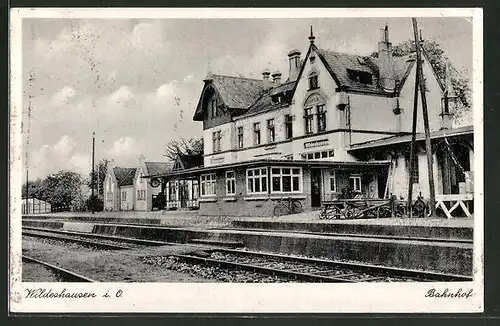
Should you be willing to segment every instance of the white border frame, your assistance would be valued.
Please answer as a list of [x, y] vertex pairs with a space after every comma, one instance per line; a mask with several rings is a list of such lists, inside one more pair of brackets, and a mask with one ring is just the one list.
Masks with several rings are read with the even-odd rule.
[[[484, 276], [483, 265], [484, 200], [483, 183], [484, 174], [483, 167], [483, 9], [473, 8], [389, 8], [385, 9], [369, 8], [365, 9], [289, 8], [184, 8], [72, 9], [11, 9], [10, 22], [11, 49], [10, 56], [11, 70], [10, 153], [10, 181], [9, 185], [10, 201], [9, 230], [10, 234], [9, 307], [10, 312], [41, 312], [45, 313], [88, 312], [165, 312], [188, 313], [218, 312], [261, 313], [271, 312], [292, 313], [321, 312], [364, 313], [401, 313], [405, 312], [466, 313], [483, 311]], [[21, 283], [21, 188], [22, 160], [22, 136], [21, 131], [22, 109], [22, 18], [144, 18], [184, 18], [188, 19], [209, 18], [295, 18], [402, 17], [407, 18], [412, 17], [473, 17], [473, 95], [474, 117], [475, 216], [474, 243], [474, 281], [454, 283], [396, 284], [240, 284], [146, 283], [142, 284], [120, 283], [75, 284]], [[108, 290], [113, 293], [120, 289], [124, 292], [121, 299], [66, 300], [58, 299], [46, 300], [24, 299], [25, 288], [34, 287], [51, 287], [55, 291], [65, 290], [101, 293]], [[473, 289], [475, 295], [468, 299], [435, 299], [424, 298], [429, 288], [444, 290]]]

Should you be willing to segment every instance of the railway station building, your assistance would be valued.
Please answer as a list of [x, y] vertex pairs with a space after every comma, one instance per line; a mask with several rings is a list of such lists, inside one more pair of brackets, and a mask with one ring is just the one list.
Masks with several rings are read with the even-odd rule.
[[103, 184], [104, 188], [104, 210], [109, 211], [150, 211], [164, 208], [164, 203], [163, 196], [159, 195], [161, 192], [161, 188], [155, 188], [143, 176], [151, 174], [161, 174], [171, 170], [171, 164], [164, 162], [147, 162], [142, 154], [139, 158], [137, 167], [109, 167]]
[[[305, 56], [298, 49], [288, 52], [289, 71], [285, 80], [280, 71], [263, 71], [261, 79], [256, 79], [207, 73], [193, 119], [203, 124], [204, 152], [202, 164], [146, 176], [160, 181], [164, 184], [191, 182], [192, 198], [197, 201], [201, 213], [208, 215], [267, 216], [272, 215], [276, 202], [289, 197], [300, 201], [304, 210], [309, 211], [319, 208], [322, 202], [337, 198], [343, 190], [347, 189], [365, 198], [386, 198], [391, 194], [406, 198], [409, 178], [413, 178], [415, 199], [419, 194], [428, 199], [429, 193], [421, 101], [419, 101], [417, 128], [417, 158], [414, 171], [408, 172], [408, 161], [411, 138], [416, 66], [415, 54], [398, 57], [393, 55], [387, 26], [381, 32], [377, 58], [336, 52], [322, 48], [311, 33]], [[471, 126], [457, 126], [453, 119], [454, 110], [459, 103], [451, 90], [450, 83], [439, 79], [423, 50], [423, 64], [429, 120], [433, 148], [436, 191], [448, 211], [453, 200], [461, 207], [472, 200], [473, 130]]]

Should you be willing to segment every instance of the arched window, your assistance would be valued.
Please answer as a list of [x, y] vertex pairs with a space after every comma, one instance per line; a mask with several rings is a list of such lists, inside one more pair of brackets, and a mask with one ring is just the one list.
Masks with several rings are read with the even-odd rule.
[[[326, 100], [321, 94], [317, 93], [313, 93], [305, 100], [304, 105], [304, 116], [305, 134], [311, 134], [315, 132], [322, 132], [326, 131]], [[314, 115], [318, 116], [317, 117], [316, 122], [316, 129], [314, 129]]]

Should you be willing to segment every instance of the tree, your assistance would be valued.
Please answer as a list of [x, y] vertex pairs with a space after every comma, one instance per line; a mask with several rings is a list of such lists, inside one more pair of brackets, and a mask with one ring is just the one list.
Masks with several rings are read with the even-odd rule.
[[[441, 48], [440, 44], [433, 40], [427, 40], [423, 42], [424, 50], [428, 57], [428, 59], [441, 83], [445, 85], [446, 66], [451, 67], [448, 72], [455, 95], [459, 98], [462, 105], [459, 105], [456, 112], [455, 119], [459, 119], [471, 110], [472, 102], [472, 94], [470, 81], [464, 71], [457, 70]], [[415, 40], [408, 40], [404, 42], [393, 46], [393, 57], [401, 57], [416, 51]], [[378, 52], [373, 52], [370, 57], [378, 57]]]
[[[105, 158], [100, 161], [94, 171], [94, 181], [96, 184], [99, 183], [95, 189], [99, 191], [97, 191], [97, 196], [99, 197], [104, 194], [104, 181], [108, 167], [109, 166], [111, 161], [110, 160]], [[92, 187], [92, 172], [90, 172], [88, 177], [87, 184], [90, 187]], [[99, 178], [97, 177], [97, 173], [99, 173]]]
[[[44, 179], [38, 179], [34, 181], [28, 182], [28, 192], [30, 197], [34, 197], [41, 200], [49, 202], [54, 209], [67, 209], [71, 208], [74, 209], [75, 201], [82, 196], [82, 187], [85, 183], [81, 175], [75, 172], [62, 170], [54, 174], [49, 175]], [[22, 195], [25, 196], [26, 192], [26, 183], [22, 188]]]
[[203, 138], [192, 138], [188, 139], [182, 138], [179, 140], [173, 140], [169, 142], [166, 146], [164, 154], [169, 160], [174, 161], [176, 160], [179, 154], [192, 155], [199, 155], [203, 154]]
[[84, 181], [81, 175], [78, 173], [70, 171], [60, 171], [51, 175], [50, 175], [43, 181], [44, 187], [48, 196], [47, 200], [55, 207], [71, 207], [76, 199], [78, 198], [81, 192], [81, 188]]

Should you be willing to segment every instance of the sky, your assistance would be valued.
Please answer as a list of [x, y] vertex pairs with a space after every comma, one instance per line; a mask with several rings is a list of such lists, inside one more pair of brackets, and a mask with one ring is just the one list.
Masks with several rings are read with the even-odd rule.
[[[23, 133], [24, 169], [27, 161], [31, 180], [64, 169], [87, 174], [91, 168], [92, 133], [96, 132], [96, 160], [111, 158], [116, 166], [136, 166], [139, 155], [144, 155], [147, 161], [166, 161], [162, 151], [168, 142], [183, 137], [202, 137], [202, 123], [192, 119], [209, 66], [212, 72], [227, 75], [239, 75], [260, 79], [263, 69], [280, 70], [286, 80], [288, 73], [288, 51], [298, 48], [304, 57], [309, 45], [309, 26], [313, 26], [317, 47], [366, 56], [375, 50], [380, 37], [380, 29], [388, 24], [390, 40], [394, 45], [409, 39], [413, 36], [411, 18], [240, 19], [82, 19], [31, 18], [22, 20], [23, 110]], [[472, 18], [418, 18], [423, 38], [437, 41], [456, 67], [472, 74]]]

